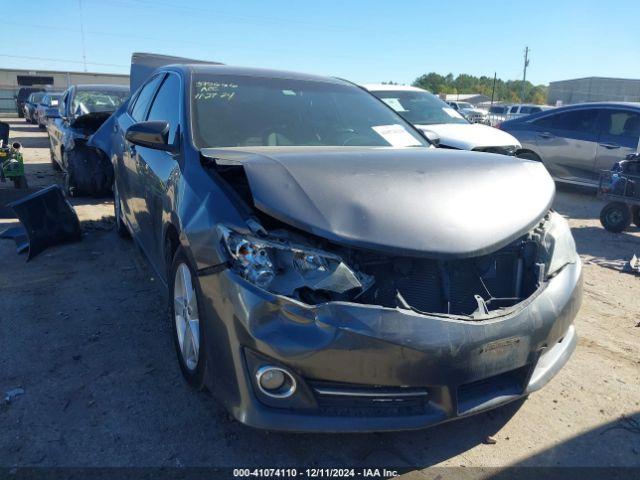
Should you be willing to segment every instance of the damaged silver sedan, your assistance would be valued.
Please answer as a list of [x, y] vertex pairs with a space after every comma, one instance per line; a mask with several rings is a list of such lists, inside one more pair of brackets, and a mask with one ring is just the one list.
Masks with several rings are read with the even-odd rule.
[[105, 126], [115, 173], [115, 210], [119, 233], [134, 237], [167, 287], [171, 301], [171, 322], [179, 364], [187, 381], [196, 388], [208, 387], [238, 421], [259, 428], [302, 431], [377, 431], [421, 428], [502, 405], [539, 389], [559, 371], [574, 350], [577, 339], [573, 324], [582, 296], [581, 266], [567, 222], [551, 209], [555, 184], [540, 163], [500, 155], [435, 149], [421, 134], [378, 99], [347, 81], [290, 73], [201, 64], [167, 66], [156, 70]]

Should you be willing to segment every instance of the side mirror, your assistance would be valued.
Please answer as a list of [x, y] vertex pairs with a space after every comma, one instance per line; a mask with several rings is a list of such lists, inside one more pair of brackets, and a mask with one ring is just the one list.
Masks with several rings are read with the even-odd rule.
[[135, 145], [165, 151], [174, 151], [173, 145], [168, 144], [169, 124], [165, 121], [146, 121], [133, 124], [127, 130], [125, 136], [126, 140]]
[[431, 130], [423, 129], [422, 132], [429, 142], [436, 147], [438, 147], [440, 143], [440, 139], [439, 135], [432, 131]]

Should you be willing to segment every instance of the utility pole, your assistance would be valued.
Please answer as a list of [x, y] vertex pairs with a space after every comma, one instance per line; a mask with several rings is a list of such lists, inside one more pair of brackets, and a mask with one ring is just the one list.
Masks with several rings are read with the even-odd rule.
[[80, 20], [81, 38], [82, 52], [84, 71], [87, 72], [86, 53], [85, 41], [83, 20], [82, 7], [82, 0], [78, 0], [79, 6]]
[[493, 84], [492, 89], [491, 102], [491, 106], [493, 106], [494, 100], [495, 89], [496, 79], [496, 72], [494, 72]]
[[521, 89], [521, 103], [525, 103], [525, 88], [526, 76], [527, 68], [529, 65], [529, 47], [527, 46], [525, 47], [524, 58], [524, 62], [523, 79]]

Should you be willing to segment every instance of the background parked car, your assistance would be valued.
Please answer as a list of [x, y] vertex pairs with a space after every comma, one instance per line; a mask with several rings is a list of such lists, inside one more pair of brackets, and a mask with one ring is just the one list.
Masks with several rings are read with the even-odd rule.
[[38, 105], [40, 103], [46, 92], [42, 91], [40, 92], [35, 92], [31, 93], [25, 101], [23, 107], [23, 115], [27, 123], [35, 123], [36, 119], [35, 113]]
[[610, 169], [613, 165], [638, 149], [640, 133], [640, 103], [588, 103], [557, 108], [501, 123], [500, 128], [514, 135], [521, 142], [523, 150], [519, 157], [542, 161], [555, 180], [597, 187], [600, 171]]
[[407, 86], [376, 84], [369, 84], [364, 87], [382, 100], [407, 120], [425, 132], [433, 132], [440, 137], [440, 147], [490, 152], [513, 155], [520, 147], [519, 141], [511, 135], [486, 125], [472, 124], [445, 102], [429, 92], [420, 88]]
[[460, 113], [468, 120], [473, 123], [488, 123], [488, 111], [483, 109], [478, 108], [467, 102], [450, 101], [446, 103], [448, 103], [452, 108]]
[[21, 87], [18, 92], [15, 98], [16, 100], [16, 108], [19, 118], [24, 118], [24, 106], [30, 94], [36, 92], [44, 92], [46, 88], [40, 87]]
[[121, 85], [76, 85], [69, 88], [61, 95], [58, 106], [59, 114], [48, 123], [47, 127], [50, 143], [51, 161], [65, 172], [65, 191], [70, 196], [81, 194], [104, 194], [111, 190], [113, 171], [110, 161], [99, 150], [86, 146], [87, 140], [104, 122], [129, 96], [129, 88]]
[[57, 118], [59, 114], [58, 106], [61, 93], [46, 93], [36, 107], [34, 115], [35, 118], [34, 123], [38, 124], [39, 128], [45, 129], [49, 118]]
[[488, 119], [489, 125], [494, 126], [504, 121], [508, 120], [508, 113], [511, 105], [491, 105], [488, 111]]
[[507, 119], [512, 120], [510, 119], [519, 118], [528, 115], [552, 109], [553, 107], [548, 106], [544, 105], [522, 104], [514, 104], [516, 105], [511, 105], [507, 114]]

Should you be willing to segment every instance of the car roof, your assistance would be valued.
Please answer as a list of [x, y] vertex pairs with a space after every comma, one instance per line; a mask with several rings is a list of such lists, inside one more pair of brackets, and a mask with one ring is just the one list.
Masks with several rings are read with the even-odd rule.
[[586, 103], [573, 104], [560, 107], [553, 107], [519, 118], [511, 119], [503, 123], [526, 123], [550, 115], [555, 115], [564, 112], [589, 108], [618, 108], [623, 107], [635, 109], [640, 111], [640, 102], [588, 102]]
[[338, 78], [287, 71], [268, 69], [245, 67], [241, 67], [219, 64], [210, 64], [202, 63], [200, 64], [177, 64], [169, 65], [159, 68], [158, 71], [177, 71], [187, 75], [202, 73], [208, 73], [218, 75], [227, 75], [274, 78], [312, 81], [339, 84], [351, 84], [351, 82]]
[[431, 93], [426, 90], [417, 87], [404, 85], [382, 84], [362, 84], [361, 86], [370, 91], [409, 91], [426, 92]]

